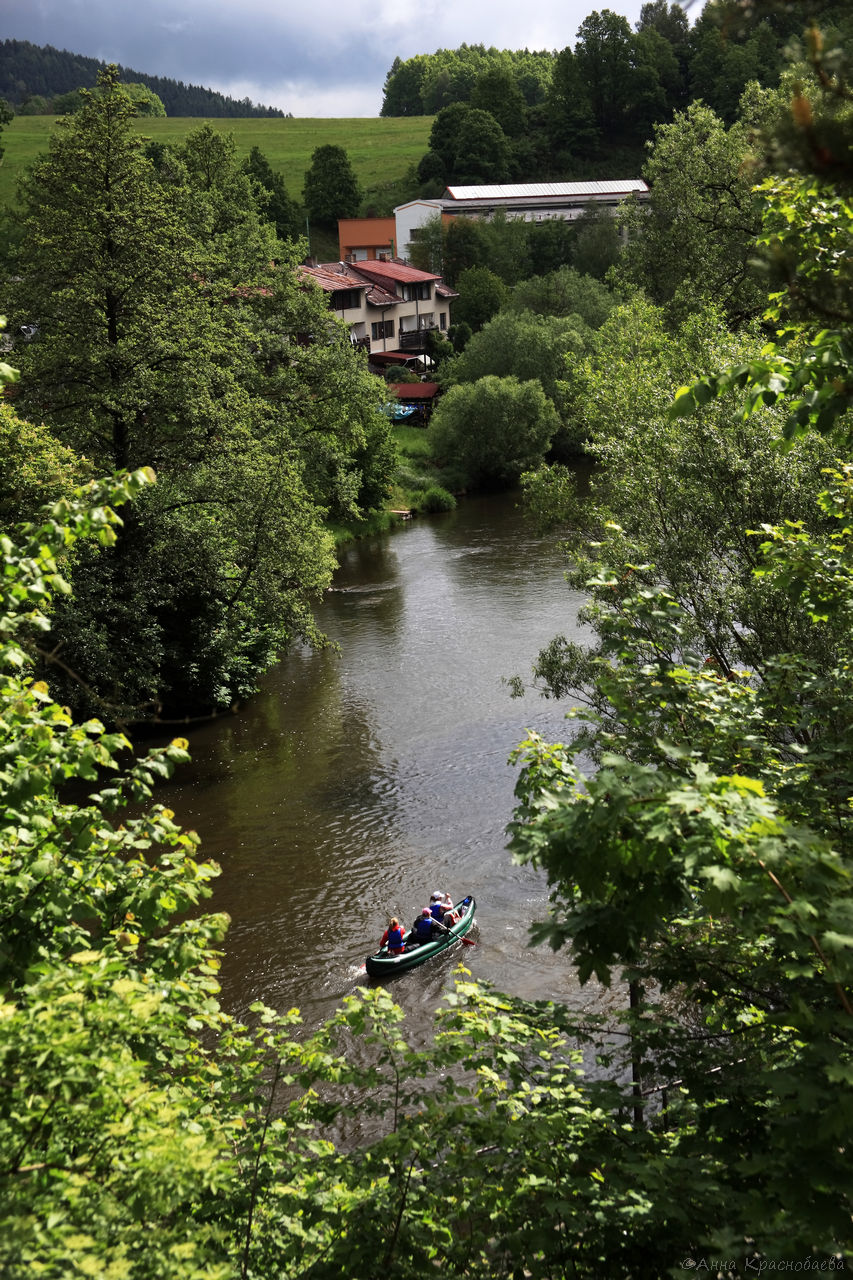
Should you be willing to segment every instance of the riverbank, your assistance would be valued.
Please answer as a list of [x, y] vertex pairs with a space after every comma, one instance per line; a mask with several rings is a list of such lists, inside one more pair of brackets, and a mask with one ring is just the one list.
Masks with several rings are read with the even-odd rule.
[[448, 482], [447, 472], [438, 467], [431, 455], [427, 431], [422, 427], [394, 424], [392, 430], [397, 452], [397, 465], [393, 482], [384, 510], [373, 513], [364, 521], [341, 523], [330, 523], [329, 528], [338, 547], [356, 539], [381, 535], [388, 532], [402, 520], [412, 515], [453, 510], [457, 499], [447, 486]]

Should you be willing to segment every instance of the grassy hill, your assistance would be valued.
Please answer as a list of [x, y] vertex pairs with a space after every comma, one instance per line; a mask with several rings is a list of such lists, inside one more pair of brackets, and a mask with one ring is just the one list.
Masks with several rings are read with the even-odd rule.
[[[248, 154], [252, 146], [259, 146], [274, 169], [281, 172], [290, 196], [301, 198], [303, 179], [315, 148], [328, 144], [344, 146], [363, 190], [376, 190], [402, 181], [410, 164], [417, 163], [427, 149], [432, 117], [404, 117], [396, 118], [315, 119], [259, 118], [215, 119], [208, 122], [218, 131], [233, 133], [240, 157]], [[59, 117], [52, 116], [17, 116], [3, 132], [4, 156], [0, 166], [0, 205], [14, 204], [17, 178], [46, 146], [48, 137]], [[193, 118], [141, 118], [135, 122], [139, 134], [164, 142], [181, 141], [189, 132], [206, 121]]]

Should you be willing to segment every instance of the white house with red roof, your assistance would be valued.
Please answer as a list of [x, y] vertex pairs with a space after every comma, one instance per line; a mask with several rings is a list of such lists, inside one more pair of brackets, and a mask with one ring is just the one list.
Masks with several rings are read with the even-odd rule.
[[416, 269], [396, 258], [381, 257], [370, 261], [304, 264], [297, 269], [303, 280], [312, 282], [327, 294], [330, 308], [349, 326], [351, 341], [367, 350], [370, 355], [382, 354], [386, 364], [390, 355], [400, 355], [400, 363], [428, 351], [428, 334], [432, 331], [445, 331], [450, 323], [450, 306], [457, 293], [444, 284], [441, 276]]

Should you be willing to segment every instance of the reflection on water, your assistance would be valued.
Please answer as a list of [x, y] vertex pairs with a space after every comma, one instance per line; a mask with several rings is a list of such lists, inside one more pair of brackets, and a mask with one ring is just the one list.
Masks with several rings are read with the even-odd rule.
[[346, 548], [333, 588], [318, 609], [318, 623], [338, 648], [292, 654], [268, 676], [261, 694], [236, 716], [208, 725], [191, 736], [192, 763], [166, 797], [184, 825], [198, 828], [206, 852], [224, 868], [212, 905], [232, 915], [222, 976], [225, 1006], [240, 1014], [258, 997], [283, 1010], [297, 1004], [312, 1024], [325, 1017], [364, 976], [359, 969], [393, 912], [409, 923], [434, 889], [447, 889], [457, 898], [470, 891], [478, 899], [478, 945], [412, 972], [394, 984], [394, 995], [412, 1013], [434, 1009], [460, 958], [476, 976], [530, 999], [578, 999], [567, 957], [527, 948], [527, 928], [546, 909], [547, 891], [541, 874], [513, 865], [504, 847], [516, 775], [507, 758], [529, 726], [556, 740], [566, 733], [562, 709], [531, 694], [512, 701], [501, 679], [516, 673], [528, 675], [538, 649], [557, 632], [575, 636], [578, 599], [567, 587], [559, 542], [534, 537], [511, 497], [467, 500], [454, 512], [413, 521], [386, 538], [366, 540]]

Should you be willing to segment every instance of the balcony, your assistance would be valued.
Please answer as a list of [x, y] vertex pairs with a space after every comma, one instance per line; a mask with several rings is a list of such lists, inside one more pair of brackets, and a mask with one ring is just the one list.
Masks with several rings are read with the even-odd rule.
[[427, 326], [423, 326], [416, 329], [399, 332], [397, 343], [398, 349], [407, 352], [413, 352], [424, 353], [428, 351], [428, 343], [427, 334], [438, 331], [438, 326], [434, 323]]

